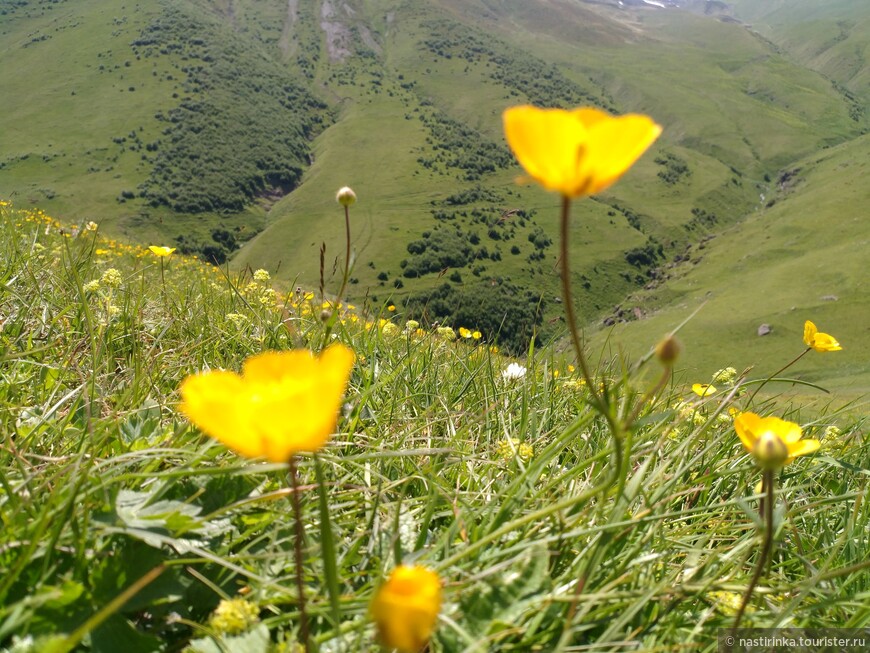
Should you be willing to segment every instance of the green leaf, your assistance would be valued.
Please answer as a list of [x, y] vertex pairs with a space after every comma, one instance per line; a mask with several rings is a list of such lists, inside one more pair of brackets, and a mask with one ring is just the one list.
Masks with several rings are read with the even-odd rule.
[[269, 653], [270, 643], [269, 629], [262, 623], [244, 633], [237, 635], [220, 637], [220, 645], [212, 638], [202, 638], [191, 641], [187, 650], [191, 653], [224, 653], [228, 651], [235, 653]]
[[107, 619], [102, 625], [90, 634], [91, 645], [93, 653], [116, 653], [120, 651], [127, 653], [150, 653], [162, 650], [162, 642], [155, 637], [140, 632], [128, 621], [120, 615], [116, 614]]

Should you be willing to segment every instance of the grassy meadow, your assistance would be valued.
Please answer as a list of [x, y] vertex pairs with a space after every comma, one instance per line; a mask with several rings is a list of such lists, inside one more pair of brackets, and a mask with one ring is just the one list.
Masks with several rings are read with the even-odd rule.
[[[867, 8], [862, 0], [765, 0], [704, 4], [725, 16], [600, 2], [452, 0], [11, 0], [0, 3], [0, 491], [0, 653], [438, 653], [720, 650], [718, 638], [731, 627], [870, 628], [870, 507], [865, 496], [870, 467], [866, 204], [870, 159]], [[523, 104], [648, 114], [665, 131], [618, 183], [571, 205], [566, 257], [561, 256], [559, 196], [519, 180], [522, 158], [507, 146], [502, 111]], [[328, 443], [273, 460], [272, 430], [297, 438], [314, 423]], [[807, 320], [843, 345], [837, 352], [807, 343]], [[224, 386], [196, 409], [190, 378]], [[327, 363], [337, 352], [353, 353], [347, 386]], [[335, 202], [346, 183], [357, 193], [350, 208]], [[563, 274], [579, 324], [572, 331]], [[341, 385], [337, 411], [326, 395]]]
[[[548, 350], [529, 350], [519, 362], [466, 330], [422, 330], [391, 304], [346, 305], [330, 328], [320, 295], [275, 292], [267, 272], [237, 275], [176, 254], [160, 259], [147, 249], [106, 238], [97, 224], [62, 224], [38, 210], [0, 207], [2, 351], [0, 493], [0, 651], [300, 652], [297, 570], [305, 587], [312, 651], [379, 651], [368, 604], [399, 563], [425, 566], [440, 577], [443, 599], [429, 651], [717, 650], [717, 629], [731, 627], [761, 552], [759, 471], [734, 432], [732, 413], [750, 410], [796, 422], [822, 446], [777, 472], [774, 549], [743, 616], [744, 627], [870, 626], [870, 565], [866, 558], [870, 513], [865, 498], [869, 444], [864, 416], [828, 406], [816, 411], [754, 393], [764, 375], [720, 372], [716, 392], [700, 397], [652, 356], [633, 363], [606, 356], [591, 370], [598, 388], [593, 395], [569, 358]], [[300, 568], [287, 465], [243, 459], [200, 432], [179, 411], [178, 387], [188, 375], [208, 369], [238, 370], [245, 358], [269, 349], [320, 349], [328, 342], [342, 342], [356, 357], [335, 435], [319, 454], [298, 456], [298, 490], [304, 535]], [[851, 352], [810, 353], [802, 362], [849, 368]], [[782, 366], [803, 349], [800, 333], [794, 333]], [[826, 328], [836, 336], [847, 327], [831, 318]], [[665, 331], [645, 343], [655, 347]]]

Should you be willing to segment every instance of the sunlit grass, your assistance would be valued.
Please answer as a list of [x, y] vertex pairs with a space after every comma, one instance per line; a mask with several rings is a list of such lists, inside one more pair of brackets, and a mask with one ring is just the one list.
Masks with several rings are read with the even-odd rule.
[[[769, 566], [745, 612], [743, 626], [870, 626], [870, 563], [866, 562], [870, 513], [865, 497], [869, 445], [864, 420], [765, 401], [750, 403], [753, 387], [736, 373], [672, 383], [648, 398], [663, 370], [654, 357], [635, 369], [614, 360], [592, 366], [596, 390], [616, 414], [637, 413], [623, 443], [625, 482], [615, 484], [613, 440], [605, 417], [590, 407], [588, 390], [570, 362], [549, 350], [534, 350], [518, 361], [494, 352], [489, 337], [456, 337], [461, 325], [452, 330], [428, 331], [381, 305], [344, 307], [328, 338], [350, 347], [357, 357], [335, 435], [321, 453], [297, 460], [306, 546], [303, 565], [313, 643], [323, 651], [377, 651], [368, 603], [399, 562], [429, 568], [441, 577], [443, 600], [430, 651], [668, 650], [716, 650], [716, 628], [731, 626], [760, 552], [758, 471], [732, 428], [730, 409], [777, 416], [801, 424], [806, 437], [822, 440], [819, 452], [799, 458], [777, 475], [776, 539]], [[299, 631], [293, 520], [285, 465], [243, 460], [190, 425], [179, 413], [178, 386], [191, 373], [220, 368], [239, 371], [245, 358], [270, 349], [322, 348], [325, 330], [323, 297], [272, 286], [266, 273], [232, 275], [177, 254], [158, 259], [149, 249], [104, 239], [98, 227], [63, 225], [41, 213], [2, 206], [0, 220], [0, 374], [0, 646], [9, 651], [293, 651]], [[711, 381], [717, 391], [698, 396], [689, 385]], [[847, 348], [824, 356], [853, 357]]]

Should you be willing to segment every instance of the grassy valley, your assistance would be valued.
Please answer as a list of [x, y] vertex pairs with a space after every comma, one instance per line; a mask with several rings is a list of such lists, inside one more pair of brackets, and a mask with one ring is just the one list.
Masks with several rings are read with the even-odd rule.
[[[870, 163], [870, 135], [801, 159], [780, 175], [768, 200], [747, 218], [708, 241], [690, 248], [684, 260], [669, 269], [670, 282], [636, 297], [626, 305], [642, 307], [646, 318], [598, 335], [599, 344], [606, 337], [637, 356], [645, 352], [646, 344], [699, 309], [698, 314], [686, 325], [681, 336], [688, 344], [684, 364], [703, 382], [718, 368], [712, 361], [727, 351], [730, 364], [741, 369], [756, 366], [755, 374], [770, 374], [800, 352], [804, 320], [811, 320], [836, 332], [845, 349], [854, 352], [835, 362], [832, 354], [807, 357], [791, 373], [795, 378], [818, 383], [854, 398], [868, 393], [866, 362], [859, 353], [868, 341], [867, 316], [870, 310], [863, 286], [866, 270], [861, 254], [868, 246], [868, 234], [860, 206], [867, 200], [866, 177]], [[785, 384], [775, 389], [812, 393], [821, 403], [828, 400], [817, 391]], [[756, 333], [759, 325], [770, 324], [772, 332], [760, 338]]]
[[[301, 3], [204, 1], [173, 3], [11, 3], [1, 29], [9, 79], [0, 79], [19, 99], [40, 92], [58, 99], [34, 120], [25, 120], [26, 102], [2, 116], [4, 132], [15, 134], [3, 144], [0, 190], [76, 221], [97, 215], [112, 232], [146, 242], [166, 242], [219, 263], [231, 256], [233, 267], [267, 268], [283, 286], [319, 287], [322, 268], [328, 287], [337, 287], [344, 247], [343, 219], [332, 194], [349, 183], [361, 198], [352, 215], [354, 266], [348, 293], [350, 300], [402, 304], [409, 315], [452, 324], [476, 316], [481, 327], [515, 350], [523, 351], [534, 332], [542, 342], [562, 333], [554, 237], [557, 197], [514, 183], [519, 172], [501, 137], [501, 109], [524, 101], [546, 106], [596, 105], [614, 112], [640, 111], [654, 116], [666, 129], [657, 146], [614, 189], [576, 207], [572, 243], [577, 302], [590, 327], [640, 319], [657, 307], [636, 305], [637, 290], [655, 288], [658, 297], [683, 297], [684, 290], [671, 286], [669, 266], [686, 258], [687, 250], [739, 223], [773, 197], [779, 177], [800, 159], [858, 137], [867, 127], [860, 75], [832, 68], [787, 46], [787, 39], [817, 23], [810, 10], [790, 14], [773, 1], [755, 9], [736, 2], [720, 21], [716, 15], [570, 2], [518, 3], [390, 1]], [[858, 42], [863, 14], [855, 3], [842, 3], [825, 20], [841, 12]], [[525, 308], [509, 319], [495, 307], [514, 298]], [[33, 91], [15, 70], [38, 68]], [[109, 121], [86, 115], [92, 96]], [[494, 301], [492, 316], [476, 309], [486, 297]], [[47, 56], [66, 63], [58, 68], [39, 67]], [[70, 78], [85, 86], [71, 90]]]
[[[721, 651], [731, 629], [867, 629], [870, 625], [870, 506], [867, 501], [870, 316], [866, 267], [870, 121], [865, 65], [868, 7], [864, 0], [786, 0], [682, 1], [667, 10], [624, 0], [0, 0], [0, 653], [463, 653], [551, 651]], [[523, 103], [649, 114], [664, 131], [634, 166], [630, 160], [659, 133], [654, 121], [582, 114], [583, 130], [562, 115], [526, 109], [510, 113], [508, 137], [527, 170], [567, 194], [605, 188], [570, 204], [526, 180], [503, 134], [502, 111]], [[560, 154], [536, 144], [565, 138]]]

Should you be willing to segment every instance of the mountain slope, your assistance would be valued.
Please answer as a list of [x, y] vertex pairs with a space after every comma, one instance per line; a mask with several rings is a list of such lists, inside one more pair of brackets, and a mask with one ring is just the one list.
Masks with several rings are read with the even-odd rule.
[[[557, 197], [513, 183], [519, 173], [504, 144], [499, 114], [507, 105], [528, 102], [549, 106], [597, 105], [615, 112], [644, 111], [666, 128], [660, 143], [617, 185], [600, 197], [576, 205], [572, 244], [578, 299], [589, 322], [598, 323], [641, 286], [669, 284], [660, 270], [689, 246], [737, 223], [769, 194], [781, 171], [797, 159], [857, 137], [867, 126], [854, 76], [841, 78], [745, 26], [717, 15], [573, 1], [337, 0], [304, 3], [281, 0], [143, 0], [132, 8], [120, 0], [47, 3], [20, 0], [4, 4], [0, 33], [0, 86], [11, 89], [12, 106], [0, 115], [0, 192], [23, 204], [36, 203], [69, 220], [99, 219], [105, 229], [145, 241], [173, 243], [218, 261], [232, 254], [234, 266], [268, 269], [285, 284], [319, 286], [323, 243], [326, 290], [337, 290], [344, 248], [343, 219], [332, 195], [340, 186], [353, 185], [361, 200], [352, 210], [355, 261], [349, 297], [407, 303], [409, 312], [428, 309], [430, 319], [457, 320], [457, 309], [491, 295], [536, 298], [520, 326], [506, 325], [499, 316], [481, 316], [479, 325], [521, 350], [534, 330], [544, 336], [560, 331], [554, 238]], [[776, 14], [778, 3], [768, 0], [766, 17]]]
[[[833, 334], [845, 348], [843, 352], [824, 354], [812, 352], [785, 375], [816, 383], [854, 397], [870, 391], [870, 371], [865, 353], [870, 342], [870, 302], [866, 290], [866, 255], [870, 241], [863, 208], [870, 197], [866, 182], [870, 169], [870, 134], [855, 140], [804, 158], [779, 176], [776, 193], [765, 206], [710, 241], [690, 249], [685, 260], [668, 271], [672, 278], [664, 287], [634, 297], [626, 306], [641, 306], [647, 314], [641, 320], [618, 325], [593, 339], [599, 344], [609, 337], [634, 355], [639, 355], [662, 335], [700, 308], [680, 334], [687, 347], [680, 362], [698, 381], [706, 381], [716, 369], [730, 365], [740, 369], [758, 365], [752, 376], [763, 378], [802, 352], [803, 322], [811, 319], [820, 329]], [[767, 323], [773, 330], [766, 336], [757, 336], [757, 327]], [[798, 386], [799, 391], [820, 394]]]

